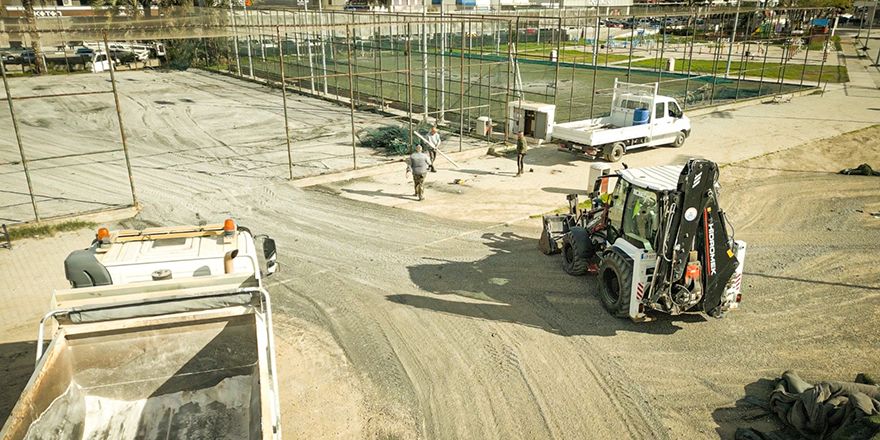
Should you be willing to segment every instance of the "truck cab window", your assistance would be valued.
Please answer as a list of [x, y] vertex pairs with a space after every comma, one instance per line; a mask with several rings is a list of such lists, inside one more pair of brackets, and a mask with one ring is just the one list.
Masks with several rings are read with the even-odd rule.
[[626, 240], [637, 246], [645, 249], [649, 251], [653, 251], [653, 245], [658, 225], [658, 216], [657, 197], [655, 193], [634, 188], [626, 204], [621, 231]]
[[670, 117], [678, 118], [682, 118], [683, 114], [679, 106], [674, 102], [670, 102], [668, 105], [668, 113]]
[[655, 107], [655, 118], [657, 119], [661, 119], [665, 117], [665, 103], [661, 102], [662, 103], [657, 103]]

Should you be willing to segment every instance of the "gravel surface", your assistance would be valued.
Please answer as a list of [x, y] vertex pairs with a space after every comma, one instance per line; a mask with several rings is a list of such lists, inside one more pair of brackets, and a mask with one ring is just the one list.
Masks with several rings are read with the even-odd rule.
[[[277, 240], [282, 271], [267, 281], [273, 298], [285, 437], [294, 438], [525, 438], [608, 438], [675, 439], [730, 438], [737, 426], [779, 427], [745, 399], [788, 368], [797, 370], [806, 381], [851, 380], [858, 372], [880, 373], [880, 346], [875, 335], [880, 318], [880, 276], [876, 251], [880, 238], [880, 220], [869, 214], [880, 212], [880, 179], [837, 175], [836, 171], [880, 158], [880, 128], [876, 127], [722, 167], [722, 203], [736, 229], [736, 238], [748, 242], [741, 309], [720, 320], [694, 315], [658, 316], [655, 322], [638, 324], [610, 317], [601, 307], [596, 279], [570, 277], [562, 271], [559, 256], [546, 257], [537, 250], [540, 219], [491, 218], [490, 199], [470, 198], [444, 206], [444, 216], [412, 211], [426, 204], [394, 207], [339, 196], [338, 188], [296, 189], [279, 178], [257, 172], [217, 175], [166, 166], [140, 169], [144, 209], [138, 218], [110, 227], [184, 224], [229, 217]], [[12, 330], [0, 336], [0, 367], [9, 383], [0, 394], [0, 417], [7, 414], [31, 371], [36, 325], [45, 309], [19, 309], [5, 301], [1, 317], [16, 314]], [[61, 261], [69, 251], [88, 244], [65, 236], [20, 242], [0, 264], [0, 269], [27, 278], [29, 260], [47, 261], [54, 271], [29, 272], [56, 288], [65, 288]], [[10, 278], [0, 283], [9, 295], [43, 295], [48, 303], [49, 291], [27, 289]], [[479, 209], [481, 222], [468, 220], [470, 208]], [[565, 205], [562, 192], [542, 196]]]

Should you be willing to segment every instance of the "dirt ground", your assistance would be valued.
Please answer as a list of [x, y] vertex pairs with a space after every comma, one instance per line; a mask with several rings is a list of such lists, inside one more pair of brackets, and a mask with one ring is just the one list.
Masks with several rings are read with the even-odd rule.
[[[108, 227], [194, 224], [200, 219], [236, 218], [240, 224], [277, 239], [282, 270], [267, 281], [273, 305], [285, 438], [501, 439], [578, 438], [692, 439], [731, 438], [736, 427], [779, 428], [775, 421], [748, 403], [748, 397], [764, 393], [768, 381], [793, 368], [806, 380], [851, 380], [859, 372], [880, 374], [880, 348], [875, 335], [880, 319], [880, 275], [876, 250], [880, 232], [880, 177], [840, 176], [836, 171], [880, 158], [880, 127], [875, 127], [726, 165], [721, 169], [722, 201], [739, 239], [747, 241], [742, 308], [719, 320], [696, 315], [658, 316], [655, 322], [638, 324], [610, 317], [601, 306], [596, 279], [569, 277], [562, 271], [559, 256], [545, 257], [537, 249], [541, 221], [499, 210], [494, 220], [477, 187], [466, 205], [435, 206], [431, 200], [391, 206], [354, 199], [344, 191], [348, 184], [302, 190], [271, 176], [224, 176], [156, 169], [143, 179], [145, 208], [137, 218]], [[47, 307], [52, 288], [65, 288], [62, 261], [69, 251], [87, 246], [91, 233], [86, 231], [18, 242], [12, 251], [0, 250], [2, 299], [0, 345], [0, 419], [5, 418], [32, 371], [37, 323]], [[565, 205], [564, 187], [550, 193]], [[471, 220], [467, 205], [480, 213], [480, 221]], [[444, 216], [419, 211], [444, 210]]]
[[[207, 72], [120, 71], [117, 75], [121, 111], [136, 189], [140, 196], [150, 198], [154, 180], [186, 181], [199, 188], [221, 188], [231, 181], [240, 186], [286, 179], [341, 171], [354, 167], [349, 107], [292, 93], [288, 97], [292, 166], [288, 168], [288, 149], [280, 90]], [[14, 78], [10, 83], [12, 97], [47, 96], [39, 99], [14, 100], [16, 115], [42, 219], [132, 204], [132, 198], [110, 78], [102, 74], [80, 74], [53, 78]], [[0, 107], [0, 195], [0, 222], [15, 223], [33, 220], [33, 212], [8, 106]], [[405, 126], [402, 122], [371, 112], [356, 112], [356, 131], [387, 125]], [[397, 160], [360, 145], [355, 149], [358, 167], [367, 167]], [[486, 143], [469, 137], [461, 148], [483, 147]], [[458, 135], [444, 132], [447, 143], [459, 147]], [[85, 93], [77, 96], [56, 96], [69, 93]], [[157, 186], [161, 190], [172, 189], [173, 185]]]

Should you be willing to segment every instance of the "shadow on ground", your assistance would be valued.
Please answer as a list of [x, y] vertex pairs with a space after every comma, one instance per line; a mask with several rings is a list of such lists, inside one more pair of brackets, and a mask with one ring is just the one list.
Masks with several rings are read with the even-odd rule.
[[606, 312], [598, 298], [598, 282], [594, 276], [571, 277], [562, 270], [560, 255], [544, 256], [537, 248], [537, 240], [510, 233], [488, 233], [481, 237], [492, 252], [484, 258], [474, 261], [434, 260], [437, 262], [409, 267], [410, 278], [426, 293], [393, 295], [386, 297], [389, 301], [421, 309], [485, 320], [514, 323], [542, 329], [549, 332], [566, 336], [582, 335], [613, 336], [619, 331], [632, 331], [653, 334], [671, 334], [681, 329], [680, 324], [706, 321], [701, 315], [680, 315], [674, 317], [658, 313], [654, 322], [634, 323], [628, 320], [614, 318]]
[[734, 439], [737, 429], [753, 429], [762, 433], [767, 440], [797, 440], [802, 438], [796, 431], [783, 425], [776, 416], [770, 411], [769, 402], [769, 397], [776, 385], [775, 381], [767, 379], [760, 379], [744, 387], [744, 396], [737, 401], [734, 407], [725, 407], [716, 409], [713, 413], [713, 418], [717, 425], [716, 431], [721, 439]]
[[30, 377], [34, 371], [36, 351], [36, 341], [0, 343], [0, 380], [0, 419], [0, 427], [5, 423], [21, 393], [27, 384]]

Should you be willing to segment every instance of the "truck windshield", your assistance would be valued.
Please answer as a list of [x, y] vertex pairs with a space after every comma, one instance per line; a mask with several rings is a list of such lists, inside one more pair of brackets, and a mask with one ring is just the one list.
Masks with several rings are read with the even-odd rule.
[[658, 225], [658, 216], [657, 197], [655, 193], [637, 188], [633, 188], [631, 193], [627, 201], [623, 215], [622, 232], [625, 238], [632, 243], [649, 251], [653, 251], [653, 245]]

